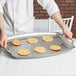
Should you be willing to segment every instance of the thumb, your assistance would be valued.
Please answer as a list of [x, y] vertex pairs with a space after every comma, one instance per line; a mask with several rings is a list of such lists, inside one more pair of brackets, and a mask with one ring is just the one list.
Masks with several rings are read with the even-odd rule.
[[7, 41], [6, 39], [3, 43], [4, 48], [7, 48]]
[[3, 48], [3, 41], [0, 41], [0, 44]]

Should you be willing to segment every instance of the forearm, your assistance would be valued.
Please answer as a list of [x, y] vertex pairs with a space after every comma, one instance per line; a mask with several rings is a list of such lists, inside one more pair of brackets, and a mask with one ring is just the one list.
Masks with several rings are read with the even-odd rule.
[[65, 30], [66, 28], [66, 27], [62, 19], [62, 17], [60, 13], [60, 11], [57, 12], [53, 15], [51, 16], [53, 20], [54, 19], [58, 25], [63, 29], [61, 30]]
[[4, 31], [4, 23], [3, 14], [0, 13], [0, 46], [4, 48], [7, 48], [7, 37]]
[[0, 13], [0, 33], [4, 33], [4, 25], [3, 14]]

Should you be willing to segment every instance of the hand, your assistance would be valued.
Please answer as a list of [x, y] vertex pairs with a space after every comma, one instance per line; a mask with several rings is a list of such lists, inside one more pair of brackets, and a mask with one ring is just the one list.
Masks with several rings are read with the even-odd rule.
[[0, 33], [0, 46], [4, 47], [2, 48], [7, 48], [7, 37], [5, 33]]
[[73, 34], [70, 30], [69, 32], [69, 29], [65, 29], [64, 31], [63, 29], [63, 32], [66, 38], [71, 39], [72, 39]]

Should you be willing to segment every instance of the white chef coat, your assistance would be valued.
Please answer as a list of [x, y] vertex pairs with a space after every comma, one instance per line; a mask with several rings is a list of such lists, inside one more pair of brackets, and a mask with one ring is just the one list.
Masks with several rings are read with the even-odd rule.
[[[4, 17], [4, 23], [5, 31], [8, 36], [11, 35], [21, 34], [31, 32], [35, 31], [34, 30], [34, 26], [33, 28], [34, 23], [34, 19], [33, 12], [34, 12], [33, 8], [33, 4], [34, 0], [0, 0], [0, 13], [2, 13]], [[43, 8], [44, 9], [46, 10], [49, 15], [50, 16], [54, 14], [55, 12], [59, 11], [59, 9], [57, 5], [54, 0], [37, 0], [37, 1]]]

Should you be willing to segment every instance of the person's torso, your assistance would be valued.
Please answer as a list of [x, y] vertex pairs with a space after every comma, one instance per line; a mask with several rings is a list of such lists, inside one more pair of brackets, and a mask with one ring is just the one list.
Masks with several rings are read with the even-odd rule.
[[16, 35], [16, 31], [18, 34], [20, 32], [24, 33], [25, 32], [31, 32], [33, 27], [32, 24], [33, 26], [32, 22], [33, 24], [33, 0], [6, 0], [6, 2], [3, 9], [4, 9], [4, 16], [5, 24], [5, 28], [8, 32], [8, 29], [11, 33], [11, 29]]

